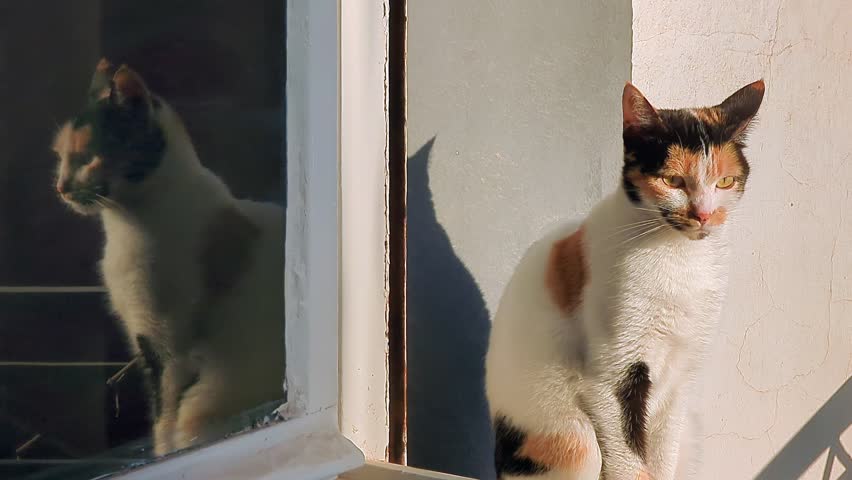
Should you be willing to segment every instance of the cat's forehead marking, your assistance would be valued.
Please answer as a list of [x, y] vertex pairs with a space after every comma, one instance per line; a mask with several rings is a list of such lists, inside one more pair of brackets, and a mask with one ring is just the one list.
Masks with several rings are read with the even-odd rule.
[[72, 153], [79, 153], [87, 151], [92, 140], [93, 132], [91, 125], [86, 125], [73, 131], [70, 136], [70, 147], [69, 151]]
[[679, 144], [671, 144], [668, 149], [668, 155], [666, 165], [666, 174], [686, 177], [693, 176], [697, 176], [699, 168], [702, 162], [703, 152], [696, 151]]
[[52, 147], [53, 151], [59, 154], [63, 154], [67, 150], [68, 138], [73, 130], [69, 122], [63, 125], [55, 135], [54, 140]]
[[87, 151], [92, 141], [93, 135], [93, 130], [90, 124], [84, 125], [76, 128], [71, 121], [63, 126], [57, 134], [53, 146], [53, 150], [60, 154], [82, 153]]
[[705, 151], [692, 149], [679, 144], [670, 145], [667, 152], [667, 159], [664, 169], [664, 174], [690, 177], [701, 181], [698, 183], [714, 182], [725, 176], [741, 176], [744, 172], [743, 165], [737, 148], [729, 141], [722, 144], [711, 144]]
[[731, 142], [727, 142], [721, 145], [713, 145], [711, 148], [713, 159], [713, 174], [716, 178], [720, 178], [728, 176], [740, 177], [744, 174], [743, 162], [737, 149]]

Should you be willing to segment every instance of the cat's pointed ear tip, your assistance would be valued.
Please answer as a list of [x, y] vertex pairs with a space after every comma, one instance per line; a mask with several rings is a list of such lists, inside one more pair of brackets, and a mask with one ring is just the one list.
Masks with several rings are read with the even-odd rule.
[[762, 79], [762, 78], [758, 80], [749, 85], [752, 88], [762, 93], [764, 92], [766, 87], [764, 79]]
[[645, 99], [645, 96], [639, 88], [635, 86], [631, 81], [627, 81], [624, 86], [622, 94], [622, 99], [624, 100], [638, 98]]
[[117, 81], [119, 79], [129, 79], [135, 82], [144, 84], [144, 81], [139, 73], [126, 64], [122, 63], [115, 71], [113, 75], [113, 79]]

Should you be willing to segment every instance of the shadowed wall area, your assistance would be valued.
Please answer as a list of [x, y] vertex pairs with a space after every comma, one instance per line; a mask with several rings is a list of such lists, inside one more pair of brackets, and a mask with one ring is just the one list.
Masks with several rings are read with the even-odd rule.
[[430, 154], [435, 141], [434, 137], [408, 159], [408, 317], [409, 459], [410, 464], [482, 479], [493, 478], [491, 430], [484, 390], [484, 360], [490, 328], [489, 314], [476, 281], [455, 253], [449, 237], [437, 219], [430, 189], [428, 169]]

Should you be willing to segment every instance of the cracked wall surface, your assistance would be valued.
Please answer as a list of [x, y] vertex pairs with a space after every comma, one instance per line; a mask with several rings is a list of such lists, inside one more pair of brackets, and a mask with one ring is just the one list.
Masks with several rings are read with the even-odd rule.
[[[752, 479], [852, 375], [852, 196], [852, 32], [852, 9], [844, 0], [731, 2], [633, 0], [633, 82], [659, 107], [693, 106], [717, 103], [741, 86], [762, 77], [767, 81], [767, 94], [747, 152], [753, 168], [747, 192], [735, 220], [730, 294], [704, 380], [701, 411], [704, 415], [702, 479]], [[844, 470], [826, 451], [835, 438], [824, 438], [826, 450], [799, 478], [838, 478]], [[846, 452], [852, 451], [852, 427], [838, 439]]]

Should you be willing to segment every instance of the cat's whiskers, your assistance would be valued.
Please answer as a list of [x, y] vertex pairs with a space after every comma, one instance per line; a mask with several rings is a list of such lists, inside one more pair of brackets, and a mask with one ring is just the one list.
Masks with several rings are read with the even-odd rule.
[[648, 219], [620, 226], [619, 226], [611, 231], [617, 233], [637, 227], [654, 223], [660, 221], [657, 219]]
[[660, 210], [662, 209], [653, 209], [642, 207], [637, 207], [635, 206], [631, 208], [634, 208], [635, 210], [644, 211], [655, 213], [660, 213]]
[[[627, 243], [634, 240], [638, 240], [641, 236], [649, 235], [643, 239], [647, 242], [660, 237], [670, 231], [665, 223], [661, 223], [659, 226], [651, 228], [623, 242], [612, 247], [613, 250], [618, 248]], [[624, 258], [616, 262], [611, 265], [611, 270], [617, 270], [630, 262], [627, 258]], [[606, 284], [614, 285], [619, 280], [619, 276], [612, 276]], [[618, 297], [611, 297], [612, 299], [616, 299]]]
[[623, 238], [628, 236], [637, 234], [646, 229], [657, 226], [659, 224], [654, 223], [650, 224], [644, 225], [639, 226], [619, 232], [612, 234], [607, 240], [614, 239]]
[[620, 227], [612, 231], [607, 238], [608, 239], [621, 235], [633, 233], [642, 228], [652, 226], [660, 223], [660, 219], [651, 219], [645, 221], [639, 222], [625, 226]]
[[660, 230], [666, 227], [663, 223], [648, 229], [618, 244], [617, 247], [620, 247], [637, 240], [649, 234]]
[[656, 221], [659, 221], [659, 217], [656, 217], [652, 218], [647, 218], [628, 223], [621, 225], [616, 225], [615, 228], [616, 230], [622, 228], [643, 224]]
[[105, 208], [112, 208], [120, 211], [124, 211], [123, 207], [115, 201], [98, 193], [94, 193], [95, 197], [95, 201], [100, 205]]

